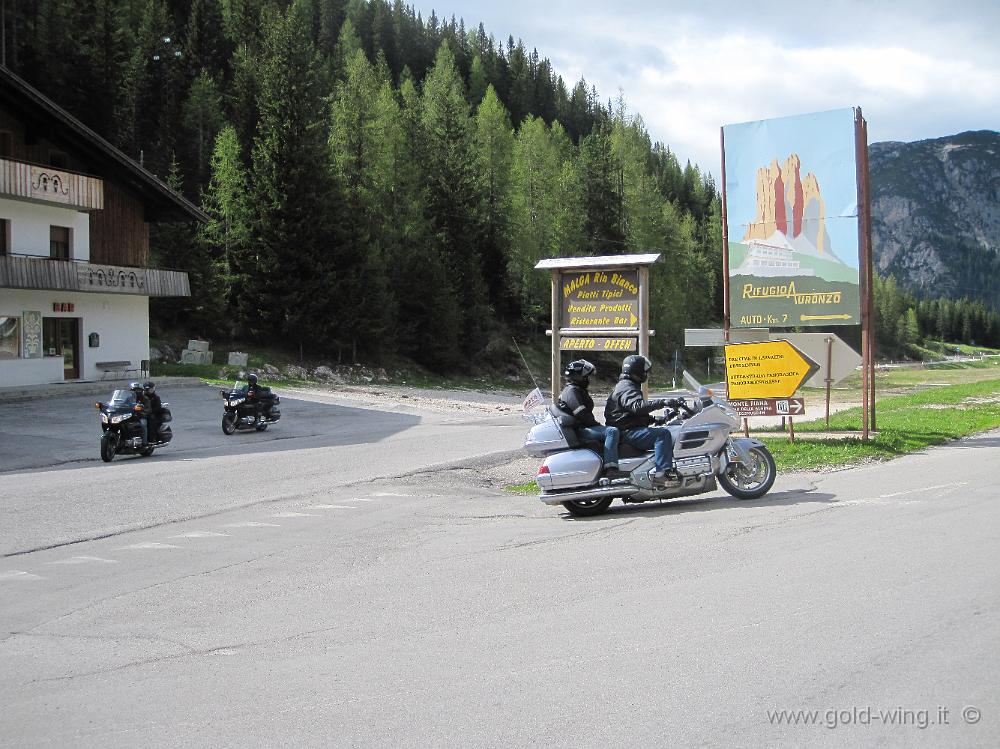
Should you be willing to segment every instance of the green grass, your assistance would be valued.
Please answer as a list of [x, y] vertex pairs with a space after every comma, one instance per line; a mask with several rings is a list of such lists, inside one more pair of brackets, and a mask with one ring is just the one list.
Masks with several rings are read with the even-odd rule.
[[[765, 438], [780, 470], [846, 465], [888, 459], [972, 434], [1000, 427], [1000, 378], [982, 381], [931, 388], [911, 394], [887, 397], [877, 402], [876, 414], [878, 431], [865, 443], [859, 438], [800, 440], [793, 444], [785, 437]], [[861, 427], [861, 409], [853, 408], [831, 415], [829, 428], [821, 421], [802, 423], [796, 426], [796, 434], [805, 437], [811, 432], [844, 431], [857, 432]]]
[[505, 491], [513, 494], [526, 495], [537, 494], [539, 491], [537, 484], [533, 480], [528, 482], [504, 487]]

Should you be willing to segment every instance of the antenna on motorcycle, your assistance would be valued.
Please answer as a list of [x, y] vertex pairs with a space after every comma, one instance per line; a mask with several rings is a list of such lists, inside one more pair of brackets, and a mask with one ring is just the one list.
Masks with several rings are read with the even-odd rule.
[[[512, 335], [512, 341], [532, 382], [535, 386], [535, 389], [540, 393], [542, 392], [540, 387], [518, 345], [515, 338]], [[558, 419], [550, 413], [550, 417], [555, 424], [561, 436], [565, 441], [566, 437], [565, 434]]]

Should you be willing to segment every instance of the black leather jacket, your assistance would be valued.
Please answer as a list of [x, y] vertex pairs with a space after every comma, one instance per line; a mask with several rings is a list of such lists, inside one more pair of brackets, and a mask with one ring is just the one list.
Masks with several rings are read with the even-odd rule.
[[609, 426], [613, 426], [623, 429], [641, 428], [649, 425], [652, 421], [651, 412], [664, 407], [664, 402], [660, 400], [644, 400], [640, 384], [623, 374], [608, 399], [605, 409], [605, 423]]
[[599, 425], [593, 413], [594, 402], [586, 389], [576, 384], [567, 384], [556, 401], [556, 405], [559, 410], [573, 416], [581, 427], [587, 427]]

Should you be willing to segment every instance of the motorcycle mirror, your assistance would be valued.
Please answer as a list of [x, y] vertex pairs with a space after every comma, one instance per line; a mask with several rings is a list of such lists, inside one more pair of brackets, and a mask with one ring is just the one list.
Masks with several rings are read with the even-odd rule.
[[98, 409], [102, 409], [104, 406], [105, 405], [101, 402], [96, 402], [95, 404], [95, 408]]

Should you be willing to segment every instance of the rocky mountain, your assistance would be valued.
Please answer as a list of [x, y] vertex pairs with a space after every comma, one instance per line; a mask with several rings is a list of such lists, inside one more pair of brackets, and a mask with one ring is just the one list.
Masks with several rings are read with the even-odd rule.
[[870, 144], [869, 153], [873, 227], [873, 249], [876, 270], [882, 277], [893, 275], [901, 286], [923, 297], [968, 297], [985, 301], [1000, 310], [1000, 133], [993, 131], [973, 131], [946, 137], [909, 143], [883, 142]]

